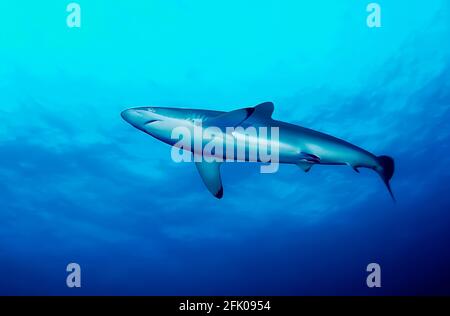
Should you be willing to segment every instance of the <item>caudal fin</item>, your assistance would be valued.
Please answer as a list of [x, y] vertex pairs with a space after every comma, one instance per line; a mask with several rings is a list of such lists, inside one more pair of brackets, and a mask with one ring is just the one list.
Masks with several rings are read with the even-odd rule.
[[377, 170], [378, 173], [382, 179], [386, 186], [393, 200], [396, 201], [390, 186], [390, 182], [389, 182], [393, 175], [395, 170], [395, 166], [394, 161], [391, 157], [387, 156], [379, 156], [377, 158], [379, 163], [382, 167], [381, 170]]

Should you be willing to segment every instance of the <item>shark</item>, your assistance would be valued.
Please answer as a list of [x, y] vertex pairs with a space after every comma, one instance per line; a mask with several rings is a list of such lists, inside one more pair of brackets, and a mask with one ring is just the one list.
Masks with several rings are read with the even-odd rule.
[[[376, 172], [381, 178], [394, 202], [395, 198], [390, 183], [395, 167], [393, 158], [386, 155], [377, 156], [368, 151], [346, 141], [325, 133], [297, 125], [273, 119], [274, 106], [273, 102], [265, 102], [255, 106], [242, 108], [230, 111], [223, 111], [150, 106], [129, 108], [121, 112], [121, 116], [124, 120], [137, 129], [169, 145], [179, 148], [180, 139], [174, 136], [174, 130], [181, 127], [190, 133], [192, 139], [188, 140], [190, 146], [182, 148], [195, 157], [201, 157], [206, 155], [202, 149], [212, 138], [222, 140], [224, 145], [231, 147], [231, 150], [211, 151], [208, 155], [218, 159], [194, 159], [198, 172], [206, 187], [214, 197], [221, 199], [223, 195], [223, 188], [220, 171], [221, 164], [228, 161], [265, 162], [261, 155], [257, 154], [253, 160], [237, 155], [236, 152], [249, 152], [260, 144], [270, 144], [277, 155], [277, 162], [281, 164], [295, 164], [305, 172], [309, 172], [314, 165], [348, 166], [358, 173], [360, 168], [367, 168]], [[256, 127], [275, 128], [277, 133], [261, 133], [248, 137], [247, 129]], [[207, 137], [202, 133], [196, 133], [195, 129], [205, 130], [212, 127], [216, 128], [214, 134]], [[233, 153], [231, 160], [226, 153]], [[239, 143], [238, 139], [248, 139]], [[232, 132], [227, 131], [231, 126]], [[195, 146], [198, 142], [202, 146]]]

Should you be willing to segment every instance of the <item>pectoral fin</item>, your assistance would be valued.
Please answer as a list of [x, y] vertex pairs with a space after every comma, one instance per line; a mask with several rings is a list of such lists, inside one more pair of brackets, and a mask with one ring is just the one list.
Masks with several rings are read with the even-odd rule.
[[202, 161], [200, 162], [195, 162], [198, 171], [204, 183], [207, 188], [216, 198], [221, 199], [223, 195], [223, 190], [220, 173], [220, 162], [210, 162]]

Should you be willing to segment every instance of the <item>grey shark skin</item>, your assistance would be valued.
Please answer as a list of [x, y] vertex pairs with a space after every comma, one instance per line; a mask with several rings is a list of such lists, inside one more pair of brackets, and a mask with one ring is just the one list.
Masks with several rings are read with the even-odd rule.
[[[379, 174], [386, 186], [393, 200], [395, 201], [389, 182], [394, 172], [394, 160], [388, 156], [377, 156], [365, 150], [338, 138], [313, 130], [292, 124], [272, 119], [272, 114], [275, 106], [270, 102], [265, 102], [254, 107], [238, 109], [230, 112], [160, 107], [140, 107], [128, 109], [120, 113], [123, 119], [136, 128], [172, 146], [179, 141], [171, 137], [174, 128], [182, 126], [193, 132], [196, 119], [201, 121], [203, 126], [234, 127], [239, 126], [243, 128], [264, 126], [268, 128], [277, 127], [279, 132], [278, 140], [279, 156], [278, 163], [296, 164], [307, 173], [314, 164], [329, 165], [348, 165], [358, 172], [358, 168], [370, 168]], [[209, 191], [217, 198], [223, 198], [223, 189], [220, 174], [220, 162], [209, 162], [203, 161], [195, 163], [202, 179]], [[271, 143], [275, 141], [270, 135], [258, 135], [260, 141]], [[191, 146], [193, 153], [201, 156], [202, 152], [195, 152], [195, 146]], [[200, 139], [202, 147], [210, 140]], [[247, 151], [252, 144], [245, 143]], [[224, 131], [222, 136], [226, 139], [227, 135]], [[235, 138], [243, 135], [232, 134]], [[224, 152], [223, 160], [227, 159]], [[233, 146], [239, 146], [237, 141]], [[258, 156], [257, 160], [261, 161]]]

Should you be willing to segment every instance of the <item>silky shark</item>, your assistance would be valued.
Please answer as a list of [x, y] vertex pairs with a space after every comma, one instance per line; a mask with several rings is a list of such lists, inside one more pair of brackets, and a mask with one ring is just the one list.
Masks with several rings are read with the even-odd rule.
[[[222, 162], [230, 161], [230, 157], [225, 154], [232, 152], [234, 161], [248, 161], [234, 154], [241, 150], [246, 151], [251, 151], [253, 147], [263, 143], [273, 145], [277, 148], [277, 162], [281, 163], [298, 165], [303, 171], [308, 172], [315, 164], [326, 165], [347, 165], [357, 172], [359, 168], [370, 168], [379, 174], [392, 198], [395, 201], [390, 185], [390, 181], [394, 172], [394, 160], [388, 156], [377, 156], [363, 149], [341, 139], [310, 129], [296, 125], [272, 119], [274, 108], [273, 102], [266, 102], [256, 106], [238, 109], [228, 112], [194, 109], [171, 108], [165, 107], [138, 107], [125, 110], [120, 114], [124, 120], [136, 128], [171, 146], [178, 146], [180, 140], [175, 137], [173, 131], [177, 128], [182, 127], [194, 135], [189, 142], [193, 144], [187, 148], [195, 157], [206, 155], [202, 150], [207, 143], [211, 141], [211, 134], [208, 138], [201, 133], [195, 132], [196, 128], [204, 129], [212, 127], [216, 127], [216, 131], [212, 137], [216, 140], [222, 140], [224, 145], [233, 147], [231, 151], [227, 150], [212, 152], [216, 160], [194, 159], [195, 164], [202, 179], [208, 190], [217, 198], [222, 198], [223, 190], [220, 172], [220, 166]], [[242, 142], [235, 140], [247, 138], [246, 130], [251, 127], [264, 127], [277, 130], [277, 138], [271, 133], [258, 134], [255, 139]], [[254, 161], [261, 162], [266, 162], [259, 153]], [[227, 129], [228, 127], [236, 128], [230, 134]], [[195, 142], [200, 142], [201, 146], [196, 146]]]

